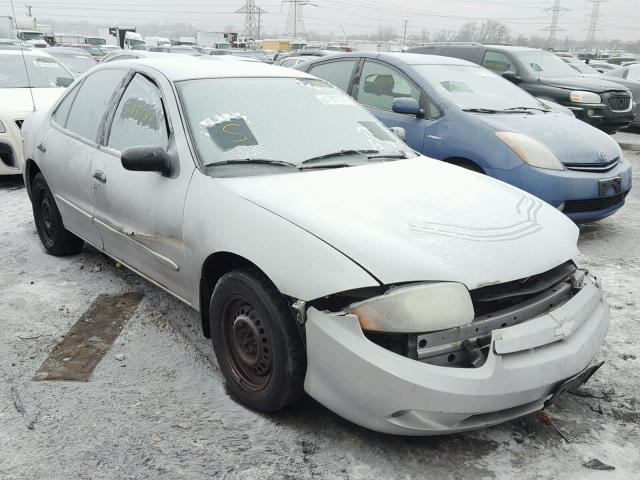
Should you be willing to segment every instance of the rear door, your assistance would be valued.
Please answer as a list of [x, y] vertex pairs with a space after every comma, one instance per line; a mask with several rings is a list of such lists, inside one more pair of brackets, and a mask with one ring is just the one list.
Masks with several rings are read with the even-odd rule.
[[[180, 124], [177, 105], [169, 82], [163, 77], [137, 72], [132, 77], [110, 115], [100, 151], [94, 163], [95, 223], [103, 238], [105, 251], [111, 255], [181, 298], [191, 298], [188, 289], [189, 282], [184, 273], [183, 207], [188, 185], [195, 166], [191, 157], [179, 159], [176, 151], [189, 152]], [[121, 162], [121, 153], [129, 147], [157, 146], [171, 153], [177, 159], [174, 170], [170, 177], [154, 172], [137, 172], [125, 170]]]
[[406, 132], [406, 143], [417, 151], [422, 152], [424, 147], [425, 130], [427, 123], [425, 119], [412, 115], [401, 114], [393, 112], [392, 106], [395, 99], [410, 97], [419, 102], [423, 109], [426, 107], [425, 96], [419, 87], [406, 75], [390, 65], [377, 60], [365, 59], [360, 72], [353, 86], [353, 95], [358, 102], [368, 107], [371, 112], [384, 124], [388, 127], [402, 127]]
[[98, 248], [102, 248], [102, 241], [93, 224], [94, 202], [91, 178], [92, 164], [98, 152], [98, 137], [108, 108], [115, 93], [126, 74], [126, 70], [118, 69], [104, 69], [91, 74], [78, 86], [68, 93], [58, 106], [52, 117], [51, 126], [40, 138], [38, 145], [39, 153], [46, 157], [42, 164], [44, 175], [53, 193], [65, 227]]

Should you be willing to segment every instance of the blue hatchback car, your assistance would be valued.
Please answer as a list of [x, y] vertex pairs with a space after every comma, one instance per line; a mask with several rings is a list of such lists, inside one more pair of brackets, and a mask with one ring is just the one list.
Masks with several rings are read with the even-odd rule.
[[467, 61], [448, 57], [403, 53], [355, 52], [313, 60], [295, 67], [337, 85], [366, 107], [387, 127], [403, 127], [408, 145], [424, 155], [486, 174], [532, 193], [562, 211], [577, 223], [588, 222], [607, 217], [623, 206], [632, 182], [631, 168], [618, 145], [610, 136], [595, 128], [549, 106], [493, 72]]

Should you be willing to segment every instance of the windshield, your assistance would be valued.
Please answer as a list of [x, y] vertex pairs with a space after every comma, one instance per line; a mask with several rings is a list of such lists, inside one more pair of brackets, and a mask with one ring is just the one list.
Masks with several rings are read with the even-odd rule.
[[549, 77], [553, 78], [566, 77], [574, 77], [580, 74], [559, 57], [552, 53], [543, 51], [517, 51], [513, 53], [516, 57], [528, 71], [538, 77]]
[[[341, 91], [322, 80], [287, 78], [225, 78], [190, 80], [177, 83], [178, 89], [193, 139], [201, 162], [206, 165], [222, 162], [274, 160], [300, 166], [304, 160], [350, 150], [374, 152], [379, 155], [413, 156], [409, 148], [362, 107]], [[352, 156], [340, 157], [339, 161], [344, 164], [352, 158], [360, 162], [367, 161], [365, 157], [356, 153]], [[268, 173], [291, 172], [290, 168], [270, 168]], [[213, 175], [217, 169], [230, 167], [211, 166], [209, 173]]]
[[65, 87], [73, 82], [73, 75], [57, 61], [54, 58], [41, 56], [25, 55], [24, 62], [21, 55], [12, 55], [0, 55], [0, 88], [29, 88], [29, 82], [25, 70], [25, 61], [27, 66], [31, 87], [36, 88], [46, 88]]
[[88, 44], [97, 46], [101, 46], [106, 44], [106, 39], [98, 37], [86, 37], [84, 41]]
[[38, 40], [44, 40], [44, 35], [40, 32], [20, 32], [18, 36], [19, 36], [19, 38], [25, 41]]
[[522, 107], [539, 109], [544, 107], [535, 98], [525, 91], [491, 71], [478, 66], [466, 65], [413, 65], [414, 69], [424, 77], [436, 90], [439, 95], [453, 102], [462, 109], [477, 109], [500, 110]]
[[75, 74], [81, 74], [96, 65], [98, 63], [90, 56], [85, 55], [63, 54], [52, 54], [52, 56], [56, 57], [60, 62]]

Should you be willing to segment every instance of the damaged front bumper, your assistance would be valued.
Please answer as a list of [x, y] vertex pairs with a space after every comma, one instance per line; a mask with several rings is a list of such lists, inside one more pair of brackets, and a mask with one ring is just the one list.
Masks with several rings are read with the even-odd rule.
[[586, 275], [582, 288], [565, 303], [525, 322], [492, 330], [485, 360], [479, 368], [453, 368], [406, 357], [385, 349], [366, 338], [355, 315], [319, 311], [311, 307], [307, 313], [306, 331], [308, 364], [305, 388], [308, 394], [339, 415], [366, 428], [387, 433], [405, 435], [435, 435], [475, 429], [497, 424], [541, 409], [562, 383], [585, 369], [597, 353], [607, 333], [609, 322], [608, 308], [594, 279]]

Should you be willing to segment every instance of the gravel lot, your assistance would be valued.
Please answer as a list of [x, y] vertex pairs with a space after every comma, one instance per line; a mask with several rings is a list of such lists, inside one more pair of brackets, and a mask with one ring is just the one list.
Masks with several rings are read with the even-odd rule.
[[[552, 424], [535, 414], [500, 426], [471, 433], [432, 438], [399, 438], [374, 433], [349, 424], [309, 398], [282, 413], [271, 415], [256, 414], [235, 403], [226, 392], [209, 341], [201, 336], [196, 313], [87, 246], [79, 256], [61, 259], [45, 255], [37, 237], [27, 196], [18, 179], [0, 178], [0, 284], [2, 288], [0, 352], [0, 479], [184, 479], [325, 478], [348, 479], [391, 478], [561, 478], [562, 474], [585, 479], [637, 478], [640, 467], [640, 328], [637, 311], [640, 294], [640, 133], [620, 133], [615, 136], [633, 163], [635, 187], [622, 210], [609, 219], [582, 227], [580, 263], [602, 278], [612, 317], [611, 329], [599, 357], [607, 362], [579, 394], [565, 394], [547, 412]], [[139, 291], [145, 297], [88, 382], [34, 381], [33, 377], [51, 351], [100, 293], [117, 293]], [[612, 471], [595, 471], [582, 466], [594, 457], [616, 468]]]

